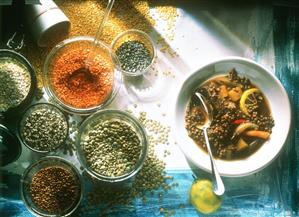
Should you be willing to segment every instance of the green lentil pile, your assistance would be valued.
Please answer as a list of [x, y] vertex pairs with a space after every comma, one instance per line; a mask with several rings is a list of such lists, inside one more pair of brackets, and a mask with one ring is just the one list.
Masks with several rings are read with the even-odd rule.
[[83, 150], [86, 157], [87, 162], [90, 166], [91, 170], [92, 169], [101, 175], [109, 177], [117, 177], [125, 174], [132, 171], [140, 157], [141, 153], [141, 142], [137, 134], [133, 128], [128, 124], [124, 122], [117, 120], [107, 120], [97, 124], [88, 131], [86, 136], [83, 136]]
[[13, 108], [17, 106], [25, 99], [28, 94], [30, 90], [31, 82], [31, 78], [30, 73], [26, 67], [15, 59], [8, 57], [0, 58], [0, 112], [4, 112], [11, 108]]
[[115, 52], [119, 60], [122, 69], [129, 72], [136, 72], [145, 70], [151, 63], [152, 59], [150, 52], [142, 42], [135, 40], [133, 41], [127, 41], [122, 44], [121, 45]]
[[64, 142], [68, 134], [68, 124], [66, 119], [63, 113], [55, 107], [51, 105], [47, 104], [37, 104], [29, 109], [24, 116], [21, 122], [20, 131], [21, 137], [24, 142], [33, 149], [39, 151], [46, 152], [54, 150]]
[[30, 193], [33, 203], [39, 208], [45, 211], [50, 214], [60, 214], [62, 213], [76, 204], [80, 197], [80, 185], [71, 172], [61, 167], [56, 166], [52, 166], [40, 170], [34, 175], [30, 184]]

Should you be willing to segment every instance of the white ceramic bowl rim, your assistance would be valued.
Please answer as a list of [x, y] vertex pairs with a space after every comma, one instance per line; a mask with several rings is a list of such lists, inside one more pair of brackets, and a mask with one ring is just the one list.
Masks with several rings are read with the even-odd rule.
[[197, 167], [209, 172], [211, 172], [210, 162], [207, 154], [194, 143], [192, 139], [188, 136], [184, 119], [186, 106], [189, 101], [191, 93], [203, 82], [212, 77], [226, 73], [230, 69], [235, 68], [239, 75], [249, 78], [265, 95], [268, 100], [273, 117], [275, 122], [270, 139], [258, 150], [253, 154], [247, 158], [240, 160], [235, 160], [231, 161], [216, 159], [216, 164], [219, 171], [222, 176], [235, 177], [250, 175], [263, 169], [276, 159], [283, 147], [288, 137], [291, 124], [291, 105], [286, 91], [278, 79], [267, 69], [261, 65], [251, 60], [245, 58], [231, 56], [210, 63], [200, 68], [188, 76], [181, 86], [177, 99], [175, 108], [176, 134], [177, 140], [180, 148], [188, 160]]

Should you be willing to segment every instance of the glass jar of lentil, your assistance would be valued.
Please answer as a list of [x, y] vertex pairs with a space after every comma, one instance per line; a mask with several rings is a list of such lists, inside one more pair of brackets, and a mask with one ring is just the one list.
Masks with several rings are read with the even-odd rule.
[[26, 110], [19, 124], [19, 135], [23, 143], [31, 150], [38, 153], [48, 153], [57, 149], [64, 144], [68, 136], [69, 128], [68, 120], [66, 115], [56, 106], [52, 104], [48, 103], [39, 103], [31, 106]]
[[21, 181], [21, 196], [28, 210], [35, 216], [69, 216], [76, 210], [79, 205], [82, 198], [82, 181], [78, 170], [71, 164], [67, 161], [59, 157], [52, 156], [42, 158], [28, 167], [23, 174]]
[[50, 98], [57, 104], [67, 112], [82, 115], [87, 115], [105, 107], [110, 104], [116, 95], [122, 82], [122, 77], [120, 72], [116, 70], [114, 57], [109, 46], [100, 41], [96, 42], [96, 46], [93, 46], [94, 39], [90, 37], [74, 37], [63, 41], [55, 46], [48, 55], [45, 61], [43, 69], [43, 81], [45, 89]]
[[140, 30], [136, 29], [131, 29], [126, 31], [125, 31], [118, 35], [113, 41], [111, 45], [113, 53], [114, 53], [118, 61], [116, 63], [120, 70], [127, 76], [139, 76], [145, 73], [150, 69], [154, 62], [156, 54], [154, 43], [150, 36], [146, 33]]
[[33, 68], [26, 58], [20, 54], [14, 51], [5, 49], [0, 49], [0, 116], [11, 117], [17, 114], [21, 114], [24, 110], [32, 101], [37, 84], [35, 72]]
[[142, 167], [147, 155], [148, 143], [146, 133], [139, 121], [131, 115], [125, 112], [118, 110], [102, 110], [104, 111], [99, 111], [89, 117], [81, 124], [76, 142], [76, 148], [78, 157], [81, 164], [90, 175], [95, 178], [106, 183], [118, 183], [128, 181], [138, 173]]

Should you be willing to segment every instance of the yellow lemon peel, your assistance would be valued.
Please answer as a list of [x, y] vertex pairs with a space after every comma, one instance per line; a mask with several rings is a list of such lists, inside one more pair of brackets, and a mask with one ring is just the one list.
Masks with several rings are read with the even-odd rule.
[[245, 91], [244, 92], [241, 97], [240, 102], [240, 108], [246, 115], [250, 115], [249, 114], [246, 104], [246, 101], [250, 95], [251, 95], [255, 93], [260, 92], [260, 90], [256, 88], [253, 88], [249, 89]]
[[211, 181], [207, 180], [196, 180], [192, 185], [190, 191], [190, 201], [193, 206], [200, 212], [204, 214], [209, 214], [214, 212], [219, 209], [222, 203], [222, 201], [220, 197], [216, 195], [213, 191], [213, 187]]

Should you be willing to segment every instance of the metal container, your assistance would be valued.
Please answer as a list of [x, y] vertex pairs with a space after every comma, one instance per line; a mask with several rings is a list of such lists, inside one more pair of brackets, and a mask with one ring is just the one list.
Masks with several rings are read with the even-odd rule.
[[40, 0], [40, 4], [28, 5], [25, 6], [25, 14], [27, 25], [28, 25], [32, 35], [36, 42], [38, 46], [43, 47], [48, 46], [50, 42], [57, 41], [59, 37], [67, 35], [68, 31], [70, 27], [70, 21], [66, 16], [52, 0]]

